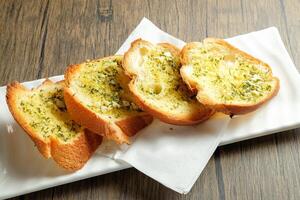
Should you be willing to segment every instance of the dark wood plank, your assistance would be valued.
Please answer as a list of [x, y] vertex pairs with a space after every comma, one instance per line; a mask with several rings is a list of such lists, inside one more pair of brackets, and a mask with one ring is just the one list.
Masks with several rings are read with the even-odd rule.
[[[13, 80], [23, 81], [62, 74], [67, 65], [98, 57], [107, 56], [114, 53], [127, 37], [144, 15], [164, 30], [175, 36], [187, 41], [200, 40], [208, 36], [221, 37], [228, 37], [272, 26], [278, 27], [285, 44], [298, 67], [300, 63], [300, 42], [299, 38], [300, 32], [300, 2], [296, 0], [264, 0], [255, 2], [248, 0], [211, 0], [203, 1], [189, 0], [185, 1], [133, 0], [124, 1], [114, 0], [75, 0], [71, 1], [57, 0], [23, 0], [0, 0], [0, 80], [1, 86]], [[129, 169], [21, 196], [14, 199], [300, 199], [300, 156], [299, 152], [300, 138], [299, 129], [235, 144], [229, 145], [219, 148], [188, 195], [180, 195], [156, 182], [134, 169]]]
[[47, 15], [48, 3], [45, 1], [5, 1], [1, 0], [0, 3], [1, 12], [0, 16], [0, 35], [1, 33], [0, 42], [0, 84], [3, 85], [13, 80], [25, 81], [28, 80], [33, 80], [39, 77], [40, 64], [42, 57], [42, 51], [44, 42], [45, 28], [45, 22]]
[[280, 5], [281, 11], [281, 15], [283, 22], [283, 26], [285, 27], [286, 33], [286, 39], [285, 43], [289, 46], [290, 54], [295, 62], [296, 66], [298, 67], [298, 71], [300, 71], [300, 66], [299, 68], [300, 60], [299, 56], [300, 54], [300, 41], [298, 35], [299, 37], [300, 27], [299, 12], [300, 6], [300, 2], [296, 0], [282, 1], [284, 0], [278, 0]]
[[44, 46], [44, 58], [41, 64], [41, 76], [44, 77], [63, 74], [66, 67], [70, 64], [80, 63], [87, 59], [91, 59], [111, 55], [109, 39], [109, 30], [112, 19], [112, 14], [111, 3], [109, 0], [96, 2], [97, 1], [72, 1], [56, 0], [50, 2], [48, 11], [49, 17], [47, 21], [47, 33]]

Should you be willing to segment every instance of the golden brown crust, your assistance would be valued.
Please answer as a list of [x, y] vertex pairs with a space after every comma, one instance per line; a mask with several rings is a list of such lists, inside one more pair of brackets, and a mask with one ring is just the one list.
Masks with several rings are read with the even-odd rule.
[[51, 138], [51, 151], [52, 157], [55, 161], [57, 163], [64, 168], [70, 170], [77, 170], [83, 167], [97, 148], [101, 143], [102, 141], [102, 137], [89, 131], [89, 130], [85, 129], [83, 134], [81, 134], [72, 141], [72, 143], [62, 143], [54, 137]]
[[168, 43], [159, 43], [158, 45], [163, 47], [169, 50], [172, 54], [176, 56], [180, 56], [180, 49], [173, 45]]
[[[188, 55], [188, 51], [198, 46], [200, 42], [193, 42], [186, 44], [183, 48], [181, 52], [181, 62], [183, 66], [180, 71], [184, 82], [188, 85], [190, 89], [194, 91], [198, 91], [197, 99], [203, 104], [208, 106], [216, 110], [224, 113], [230, 115], [234, 115], [245, 114], [253, 111], [257, 109], [262, 105], [277, 95], [280, 87], [280, 83], [279, 78], [272, 76], [276, 83], [276, 85], [272, 92], [258, 103], [254, 104], [224, 104], [217, 103], [213, 100], [208, 97], [202, 90], [201, 86], [196, 84], [195, 80], [191, 79], [184, 71], [187, 66], [189, 62]], [[207, 38], [203, 41], [206, 42], [216, 43], [223, 46], [229, 49], [234, 54], [239, 54], [248, 59], [252, 62], [256, 64], [260, 64], [266, 67], [271, 71], [272, 71], [271, 67], [266, 63], [244, 52], [233, 46], [224, 40], [215, 38]]]
[[[124, 54], [123, 65], [126, 72], [132, 79], [129, 84], [129, 88], [132, 94], [135, 103], [141, 108], [162, 121], [170, 124], [179, 125], [192, 125], [197, 124], [206, 120], [216, 112], [214, 110], [207, 107], [201, 106], [200, 105], [198, 109], [191, 113], [187, 113], [180, 115], [174, 116], [174, 114], [162, 111], [157, 109], [152, 106], [147, 104], [143, 97], [139, 95], [134, 86], [135, 78], [137, 76], [136, 72], [132, 71], [130, 67], [131, 58], [131, 54], [133, 54], [140, 45], [153, 45], [149, 42], [141, 39], [137, 39], [131, 43], [131, 48]], [[176, 56], [180, 56], [180, 50], [173, 45], [166, 43], [161, 43], [157, 45], [159, 45], [170, 50], [171, 53]], [[184, 84], [183, 87], [187, 87]]]
[[85, 127], [86, 127], [95, 133], [106, 137], [114, 140], [120, 143], [125, 143], [129, 144], [129, 139], [128, 135], [124, 133], [121, 129], [114, 125], [115, 124], [108, 121], [107, 121], [94, 112], [93, 112], [87, 108], [78, 100], [74, 94], [70, 89], [66, 87], [64, 90], [64, 96], [67, 108], [70, 115], [73, 120], [79, 124], [80, 124]]
[[[144, 43], [144, 39], [143, 41], [140, 37], [139, 39], [134, 40], [131, 44], [130, 48], [124, 53], [123, 62], [122, 60], [122, 65], [124, 69], [126, 74], [132, 79], [134, 79], [132, 78], [136, 76], [136, 75], [134, 71], [132, 71], [130, 67], [127, 67], [130, 65], [131, 59], [129, 59], [130, 55], [130, 54], [134, 52], [135, 48], [138, 48], [138, 46], [140, 43]], [[148, 42], [147, 43], [148, 45]]]
[[198, 46], [199, 44], [199, 42], [192, 42], [185, 44], [185, 45], [182, 49], [180, 54], [181, 58], [180, 56], [181, 64], [183, 65], [187, 65], [189, 63], [188, 54], [187, 52], [191, 49], [192, 49]]
[[12, 115], [16, 121], [25, 131], [30, 137], [33, 140], [41, 154], [46, 158], [50, 158], [51, 156], [50, 141], [45, 140], [36, 133], [34, 131], [27, 123], [25, 119], [22, 116], [16, 106], [17, 102], [16, 102], [19, 93], [23, 93], [23, 94], [27, 92], [27, 90], [24, 86], [17, 82], [13, 82], [7, 86], [7, 90], [6, 99], [8, 107]]
[[[101, 135], [114, 140], [118, 143], [130, 143], [129, 137], [135, 135], [138, 131], [142, 129], [148, 125], [153, 121], [153, 117], [146, 113], [137, 114], [134, 116], [128, 117], [124, 119], [115, 122], [109, 121], [105, 119], [98, 114], [92, 111], [80, 102], [70, 87], [70, 83], [72, 79], [74, 74], [80, 69], [81, 65], [72, 65], [67, 68], [65, 75], [66, 82], [66, 86], [64, 90], [64, 96], [67, 108], [70, 115], [73, 120], [97, 134]], [[106, 59], [115, 56], [110, 56], [102, 59]], [[127, 81], [124, 79], [125, 83]]]
[[[151, 106], [147, 105], [147, 104], [138, 94], [133, 96], [134, 100], [135, 103], [143, 110], [144, 110], [148, 112], [152, 115], [164, 122], [171, 124], [178, 125], [194, 125], [199, 123], [205, 121], [211, 117], [215, 112], [213, 109], [209, 109], [205, 107], [200, 107], [200, 109], [192, 113], [187, 114], [185, 115], [175, 116], [169, 113], [163, 112], [154, 108]], [[130, 83], [129, 87], [133, 89], [131, 90], [134, 91], [135, 87]]]
[[270, 95], [263, 99], [259, 102], [255, 104], [251, 105], [245, 105], [241, 104], [239, 105], [221, 104], [214, 104], [210, 102], [209, 101], [208, 105], [213, 105], [213, 108], [219, 111], [225, 113], [223, 114], [234, 115], [246, 114], [248, 113], [256, 110], [271, 99], [278, 94], [280, 88], [279, 83], [279, 79], [276, 77], [274, 77], [275, 79], [278, 83], [276, 87], [274, 89], [272, 93], [270, 93]]
[[20, 110], [18, 110], [16, 100], [20, 95], [32, 92], [40, 88], [54, 83], [47, 79], [38, 88], [31, 90], [27, 89], [18, 82], [13, 82], [7, 86], [7, 94], [6, 96], [9, 109], [17, 123], [23, 128], [28, 135], [33, 141], [42, 155], [46, 158], [53, 158], [58, 164], [60, 166], [68, 170], [77, 170], [83, 167], [84, 165], [91, 156], [96, 149], [101, 143], [102, 139], [103, 138], [86, 130], [81, 133], [70, 143], [66, 143], [62, 142], [55, 137], [51, 136], [46, 139], [42, 137], [31, 128], [28, 124], [26, 120], [23, 116]]
[[142, 114], [126, 118], [126, 120], [121, 120], [116, 122], [117, 125], [119, 126], [121, 130], [129, 136], [133, 136], [140, 130], [147, 126], [153, 121], [153, 117], [150, 115], [146, 113], [144, 113]]

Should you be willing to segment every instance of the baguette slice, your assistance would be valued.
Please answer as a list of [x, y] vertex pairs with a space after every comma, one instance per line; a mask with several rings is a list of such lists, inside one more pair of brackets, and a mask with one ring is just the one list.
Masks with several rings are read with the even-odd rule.
[[269, 100], [277, 94], [279, 90], [279, 79], [272, 75], [272, 71], [269, 65], [234, 47], [222, 39], [207, 38], [202, 43], [198, 42], [194, 42], [186, 44], [181, 53], [181, 61], [183, 65], [181, 69], [181, 74], [184, 80], [189, 86], [191, 90], [198, 91], [197, 96], [198, 101], [218, 111], [231, 115], [244, 114], [258, 109], [261, 105]]
[[83, 167], [96, 149], [101, 143], [102, 137], [90, 132], [72, 121], [65, 107], [63, 96], [63, 92], [64, 82], [60, 82], [54, 83], [49, 80], [45, 80], [42, 85], [35, 89], [29, 90], [17, 82], [14, 82], [7, 86], [7, 104], [14, 118], [30, 137], [33, 141], [42, 155], [46, 158], [53, 158], [58, 165], [68, 170], [77, 170]]
[[155, 45], [147, 41], [139, 39], [131, 43], [131, 48], [124, 54], [123, 67], [127, 73], [132, 79], [129, 84], [129, 88], [132, 93], [136, 103], [144, 110], [163, 121], [167, 123], [178, 125], [190, 125], [199, 123], [209, 118], [214, 112], [213, 110], [206, 107], [199, 103], [194, 97], [195, 95], [190, 92], [182, 80], [179, 71], [180, 67], [181, 67], [179, 54], [180, 52], [175, 46], [165, 43]]
[[118, 143], [129, 143], [129, 136], [132, 136], [152, 122], [153, 117], [139, 109], [131, 100], [131, 96], [127, 85], [129, 80], [125, 74], [121, 64], [123, 56], [112, 56], [96, 60], [86, 62], [81, 64], [69, 66], [65, 74], [65, 78], [67, 82], [64, 92], [65, 99], [68, 110], [72, 118], [78, 123], [86, 127], [93, 132], [114, 140]]

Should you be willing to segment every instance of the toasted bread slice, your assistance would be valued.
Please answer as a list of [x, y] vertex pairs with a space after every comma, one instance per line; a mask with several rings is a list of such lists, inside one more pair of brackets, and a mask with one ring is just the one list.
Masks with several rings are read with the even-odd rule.
[[144, 40], [138, 39], [132, 43], [130, 49], [125, 53], [123, 61], [123, 67], [127, 73], [132, 79], [129, 84], [129, 89], [133, 94], [134, 100], [138, 105], [140, 107], [154, 116], [167, 123], [178, 125], [190, 125], [199, 123], [209, 118], [214, 112], [213, 110], [206, 107], [201, 104], [195, 99], [195, 95], [190, 92], [182, 80], [179, 71], [180, 67], [181, 67], [179, 54], [180, 52], [176, 47], [170, 44], [164, 43], [156, 45]]
[[52, 157], [58, 165], [68, 170], [77, 170], [82, 168], [102, 141], [102, 137], [90, 132], [74, 122], [70, 117], [66, 109], [63, 97], [64, 82], [60, 82], [54, 83], [49, 80], [45, 80], [42, 85], [35, 89], [29, 90], [17, 82], [15, 82], [7, 86], [7, 104], [14, 118], [30, 137], [33, 141], [42, 155], [46, 158]]
[[132, 136], [140, 130], [152, 122], [153, 117], [140, 109], [130, 100], [131, 96], [127, 85], [129, 80], [122, 67], [122, 56], [113, 56], [86, 62], [81, 64], [69, 66], [65, 74], [66, 84], [64, 95], [68, 110], [72, 118], [78, 123], [86, 127], [90, 130], [106, 137], [114, 140], [118, 143], [129, 143], [129, 136]]
[[234, 47], [222, 39], [207, 38], [202, 43], [198, 42], [194, 42], [186, 44], [181, 53], [181, 61], [183, 65], [181, 69], [181, 74], [185, 82], [189, 85], [190, 89], [198, 91], [197, 95], [197, 99], [203, 104], [230, 115], [243, 114], [253, 111], [269, 100], [279, 92], [279, 79], [272, 75], [272, 71], [269, 65]]

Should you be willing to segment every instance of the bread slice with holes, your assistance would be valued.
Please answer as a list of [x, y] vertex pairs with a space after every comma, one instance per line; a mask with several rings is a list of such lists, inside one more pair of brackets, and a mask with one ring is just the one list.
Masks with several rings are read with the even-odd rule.
[[183, 65], [181, 69], [181, 74], [184, 80], [192, 90], [197, 91], [197, 98], [199, 102], [212, 108], [230, 115], [244, 114], [256, 110], [263, 104], [269, 100], [277, 94], [279, 90], [279, 79], [273, 76], [270, 66], [262, 61], [234, 47], [222, 39], [207, 38], [202, 43], [198, 42], [187, 43], [182, 50], [181, 55], [181, 61]]
[[83, 167], [96, 149], [101, 143], [102, 137], [90, 132], [74, 122], [70, 117], [66, 109], [63, 97], [64, 82], [60, 82], [54, 83], [49, 80], [45, 80], [42, 85], [37, 88], [30, 90], [26, 88], [17, 82], [7, 85], [7, 103], [13, 117], [31, 138], [42, 155], [46, 158], [52, 158], [60, 166], [68, 170], [77, 170]]
[[130, 143], [129, 137], [134, 135], [140, 130], [152, 122], [153, 118], [152, 116], [142, 111], [131, 99], [131, 94], [128, 88], [128, 77], [126, 76], [122, 67], [122, 60], [123, 56], [112, 56], [104, 58], [85, 62], [81, 64], [69, 66], [65, 73], [66, 85], [64, 92], [65, 101], [69, 112], [72, 118], [78, 123], [86, 127], [96, 133], [114, 140], [118, 143]]
[[166, 43], [158, 44], [153, 44], [140, 38], [132, 43], [130, 49], [124, 54], [123, 66], [127, 73], [131, 78], [129, 85], [129, 90], [133, 93], [134, 101], [143, 109], [164, 122], [177, 125], [190, 125], [199, 123], [209, 118], [214, 112], [213, 110], [204, 106], [195, 99], [194, 94], [189, 91], [183, 81], [180, 75], [179, 70], [181, 66], [179, 54], [180, 52], [175, 46]]

